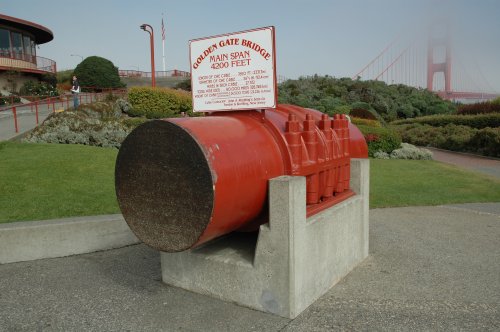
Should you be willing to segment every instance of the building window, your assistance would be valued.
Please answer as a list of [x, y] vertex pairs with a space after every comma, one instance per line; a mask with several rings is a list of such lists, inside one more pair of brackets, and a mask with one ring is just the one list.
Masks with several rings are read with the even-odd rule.
[[13, 57], [17, 59], [22, 59], [23, 52], [23, 48], [22, 35], [19, 33], [15, 32], [11, 32], [12, 48], [13, 53]]
[[23, 35], [23, 42], [25, 58], [26, 61], [33, 62], [33, 60], [31, 52], [30, 37], [25, 35]]
[[10, 57], [10, 51], [11, 47], [10, 42], [10, 35], [8, 30], [4, 29], [0, 29], [0, 56], [3, 57]]
[[35, 63], [36, 60], [36, 45], [34, 40], [30, 40], [31, 44], [30, 43], [31, 47], [31, 53], [33, 57]]

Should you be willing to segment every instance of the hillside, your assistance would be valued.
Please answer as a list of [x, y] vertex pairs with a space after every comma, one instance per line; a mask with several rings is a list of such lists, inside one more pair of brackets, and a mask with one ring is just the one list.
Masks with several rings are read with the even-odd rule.
[[389, 85], [379, 81], [368, 81], [352, 80], [348, 78], [336, 78], [329, 76], [316, 76], [302, 77], [296, 80], [288, 80], [280, 84], [278, 98], [280, 103], [287, 103], [316, 109], [329, 114], [340, 113], [348, 113], [353, 109], [361, 109], [368, 110], [379, 118], [388, 121], [404, 118], [411, 118], [426, 115], [451, 113], [456, 111], [456, 105], [448, 101], [443, 100], [433, 93], [425, 89], [419, 89], [403, 85]]

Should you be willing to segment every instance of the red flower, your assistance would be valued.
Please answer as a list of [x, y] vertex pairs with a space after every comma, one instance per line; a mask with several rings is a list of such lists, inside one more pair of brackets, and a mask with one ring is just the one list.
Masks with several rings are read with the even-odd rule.
[[365, 135], [365, 140], [368, 142], [377, 141], [379, 138], [379, 136], [375, 134], [369, 134]]

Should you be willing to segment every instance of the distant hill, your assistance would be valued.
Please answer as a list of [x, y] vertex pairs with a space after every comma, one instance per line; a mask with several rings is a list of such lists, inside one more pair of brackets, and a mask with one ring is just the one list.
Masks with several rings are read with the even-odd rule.
[[[188, 79], [185, 77], [162, 77], [160, 78], [156, 78], [156, 86], [160, 87], [164, 87], [173, 88], [177, 84]], [[135, 86], [151, 86], [151, 78], [131, 77], [121, 77], [121, 81], [125, 83], [128, 88]]]

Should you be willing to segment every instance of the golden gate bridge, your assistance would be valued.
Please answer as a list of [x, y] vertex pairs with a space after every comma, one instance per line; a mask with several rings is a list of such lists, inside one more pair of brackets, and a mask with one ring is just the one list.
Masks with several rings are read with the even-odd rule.
[[387, 84], [402, 84], [419, 88], [425, 88], [436, 93], [441, 97], [448, 100], [473, 100], [482, 101], [500, 97], [500, 92], [494, 90], [476, 63], [474, 70], [468, 72], [459, 57], [456, 56], [452, 46], [449, 26], [445, 24], [441, 34], [436, 36], [434, 26], [430, 28], [428, 36], [418, 35], [406, 40], [400, 36], [391, 41], [379, 54], [353, 76], [352, 79], [371, 80], [383, 81]]

